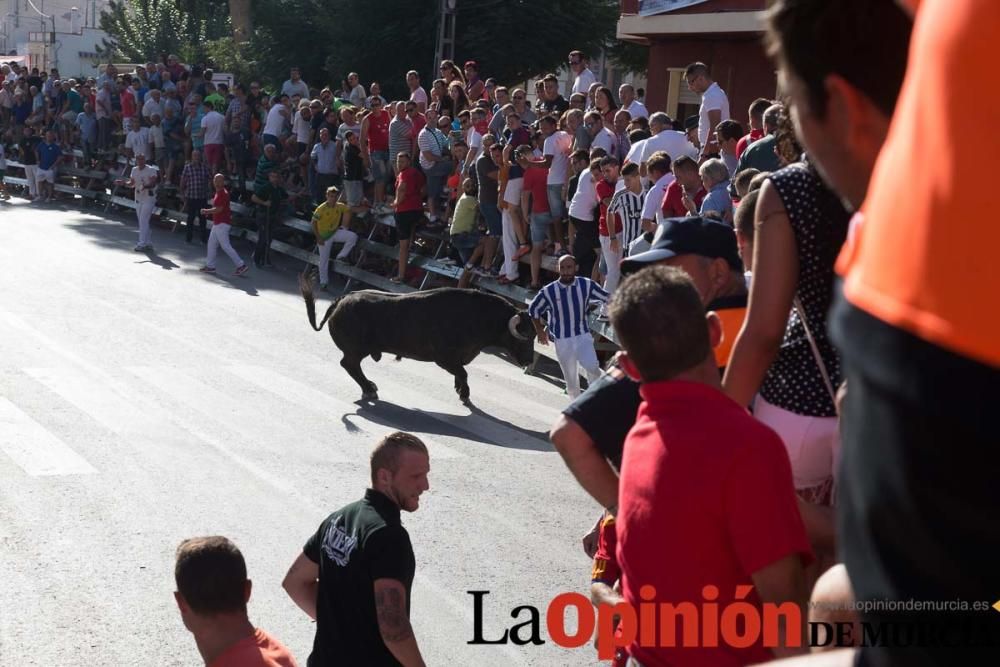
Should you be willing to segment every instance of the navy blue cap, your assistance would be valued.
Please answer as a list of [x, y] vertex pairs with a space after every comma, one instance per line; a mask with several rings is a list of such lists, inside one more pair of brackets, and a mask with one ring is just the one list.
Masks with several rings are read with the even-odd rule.
[[624, 276], [645, 267], [676, 256], [691, 254], [711, 258], [723, 258], [734, 270], [742, 270], [742, 264], [738, 251], [734, 229], [725, 223], [712, 219], [699, 216], [681, 218], [668, 218], [658, 225], [649, 250], [624, 259], [621, 265], [621, 271]]

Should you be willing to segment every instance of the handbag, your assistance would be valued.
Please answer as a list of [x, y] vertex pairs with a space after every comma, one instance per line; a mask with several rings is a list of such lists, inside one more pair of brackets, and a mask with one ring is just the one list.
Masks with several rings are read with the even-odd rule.
[[793, 301], [793, 306], [802, 324], [813, 355], [825, 385], [839, 417], [839, 410], [837, 406], [836, 393], [815, 339], [812, 333], [808, 323], [805, 310], [797, 294]]

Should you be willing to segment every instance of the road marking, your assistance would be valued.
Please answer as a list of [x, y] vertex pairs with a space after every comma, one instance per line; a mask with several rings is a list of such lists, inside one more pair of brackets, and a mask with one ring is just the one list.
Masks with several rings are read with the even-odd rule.
[[[189, 408], [250, 442], [256, 443], [264, 449], [283, 449], [282, 443], [290, 441], [310, 441], [326, 445], [295, 429], [287, 418], [287, 414], [276, 410], [272, 413], [262, 410], [260, 405], [219, 390], [175, 368], [167, 367], [129, 366], [124, 369], [157, 390], [174, 398]], [[339, 453], [332, 453], [324, 458], [330, 462], [343, 463], [351, 462], [347, 456]]]
[[[348, 421], [353, 427], [373, 435], [373, 440], [381, 437], [397, 429], [369, 420], [359, 412], [360, 406], [342, 400], [299, 381], [287, 377], [267, 367], [245, 364], [227, 366], [226, 370], [264, 390], [283, 397], [295, 397], [296, 404], [317, 414], [332, 418], [341, 415], [338, 421]], [[464, 454], [431, 438], [427, 433], [417, 430], [412, 430], [427, 446], [432, 458], [462, 458]]]
[[148, 435], [152, 433], [162, 433], [165, 425], [164, 420], [157, 418], [157, 413], [141, 408], [137, 401], [127, 399], [128, 393], [123, 394], [115, 388], [115, 383], [106, 382], [99, 376], [71, 367], [52, 367], [48, 368], [24, 368], [24, 372], [57, 394], [64, 400], [114, 433], [121, 435]]
[[67, 445], [35, 420], [5, 398], [0, 397], [0, 448], [19, 466], [30, 476], [43, 476], [93, 474], [97, 472], [94, 467]]

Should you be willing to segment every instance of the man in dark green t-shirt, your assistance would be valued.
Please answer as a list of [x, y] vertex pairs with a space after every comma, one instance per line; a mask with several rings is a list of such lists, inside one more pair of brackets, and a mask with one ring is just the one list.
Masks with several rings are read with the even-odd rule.
[[414, 512], [419, 508], [419, 496], [429, 488], [427, 476], [430, 468], [427, 448], [416, 436], [396, 431], [382, 439], [371, 453], [371, 487], [362, 499], [337, 510], [324, 520], [307, 542], [283, 581], [283, 586], [294, 602], [316, 621], [316, 635], [307, 667], [322, 667], [338, 665], [363, 665], [367, 667], [424, 667], [423, 661], [409, 619], [411, 589], [415, 570], [415, 559], [408, 534], [400, 520], [400, 511]]
[[259, 268], [272, 266], [270, 259], [270, 247], [274, 222], [280, 215], [284, 203], [288, 198], [288, 194], [285, 189], [281, 173], [276, 169], [271, 169], [267, 175], [267, 179], [262, 186], [255, 185], [253, 194], [251, 198], [252, 202], [258, 206], [257, 216], [258, 228], [258, 236], [253, 257], [255, 265]]

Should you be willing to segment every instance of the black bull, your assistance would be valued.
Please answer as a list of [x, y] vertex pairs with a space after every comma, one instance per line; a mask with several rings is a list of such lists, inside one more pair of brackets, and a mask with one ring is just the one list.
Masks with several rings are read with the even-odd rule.
[[341, 365], [360, 386], [365, 399], [377, 400], [377, 386], [366, 377], [361, 368], [361, 362], [367, 355], [377, 362], [384, 353], [437, 364], [455, 377], [455, 387], [462, 402], [469, 402], [469, 389], [465, 367], [487, 346], [506, 349], [520, 366], [527, 367], [533, 362], [535, 332], [529, 316], [500, 297], [469, 289], [441, 288], [401, 295], [373, 290], [352, 292], [334, 301], [320, 323], [316, 324], [315, 302], [311, 282], [303, 276], [300, 280], [300, 290], [305, 301], [310, 324], [319, 332], [328, 321], [331, 338], [343, 354]]

